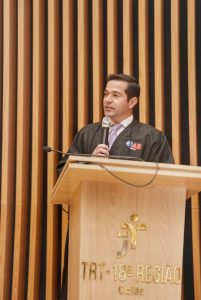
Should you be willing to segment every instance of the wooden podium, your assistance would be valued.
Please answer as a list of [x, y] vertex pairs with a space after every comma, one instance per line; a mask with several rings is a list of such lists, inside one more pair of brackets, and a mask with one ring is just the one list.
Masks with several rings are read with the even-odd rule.
[[[107, 300], [130, 299], [157, 300], [181, 300], [181, 287], [184, 229], [185, 203], [186, 199], [201, 190], [201, 168], [197, 167], [177, 165], [149, 163], [105, 158], [70, 156], [53, 190], [51, 200], [52, 204], [70, 204], [70, 236], [68, 282], [68, 300]], [[122, 180], [131, 184], [122, 183]]]

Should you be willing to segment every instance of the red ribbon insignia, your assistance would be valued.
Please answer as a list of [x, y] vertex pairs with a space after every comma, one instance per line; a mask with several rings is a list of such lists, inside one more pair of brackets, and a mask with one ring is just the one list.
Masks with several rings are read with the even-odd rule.
[[139, 143], [135, 143], [129, 148], [136, 151], [137, 150], [141, 150], [142, 149], [142, 145]]

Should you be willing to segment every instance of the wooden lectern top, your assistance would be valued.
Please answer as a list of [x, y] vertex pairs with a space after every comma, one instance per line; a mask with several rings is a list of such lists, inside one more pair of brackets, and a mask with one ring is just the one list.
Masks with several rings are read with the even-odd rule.
[[[179, 165], [136, 161], [116, 159], [112, 159], [100, 157], [90, 157], [70, 155], [67, 162], [64, 167], [62, 172], [55, 185], [50, 200], [52, 204], [67, 204], [73, 193], [83, 181], [98, 182], [108, 182], [122, 184], [121, 179], [131, 184], [144, 187], [140, 188], [145, 188], [158, 185], [162, 186], [179, 187], [186, 187], [187, 192], [186, 194], [186, 198], [190, 197], [201, 190], [201, 167], [193, 166]], [[152, 179], [154, 176], [154, 179], [150, 185], [146, 186]], [[121, 178], [119, 180], [115, 177]]]

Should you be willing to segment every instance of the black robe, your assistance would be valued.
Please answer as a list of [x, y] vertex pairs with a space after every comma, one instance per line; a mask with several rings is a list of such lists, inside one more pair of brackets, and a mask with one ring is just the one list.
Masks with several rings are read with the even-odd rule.
[[[151, 162], [174, 163], [173, 156], [169, 145], [167, 139], [164, 134], [157, 129], [149, 125], [139, 122], [134, 119], [117, 137], [110, 150], [110, 156], [123, 156], [135, 159], [140, 160]], [[71, 146], [68, 151], [68, 154], [72, 153], [83, 154], [92, 154], [97, 145], [102, 143], [102, 127], [100, 122], [96, 123], [90, 124], [80, 130], [76, 135]], [[61, 171], [69, 155], [65, 155], [58, 165], [58, 172]]]

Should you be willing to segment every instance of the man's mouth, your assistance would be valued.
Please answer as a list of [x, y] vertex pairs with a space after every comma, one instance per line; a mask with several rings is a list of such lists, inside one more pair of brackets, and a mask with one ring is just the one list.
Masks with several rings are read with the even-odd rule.
[[115, 108], [106, 106], [104, 109], [107, 110], [113, 110]]

